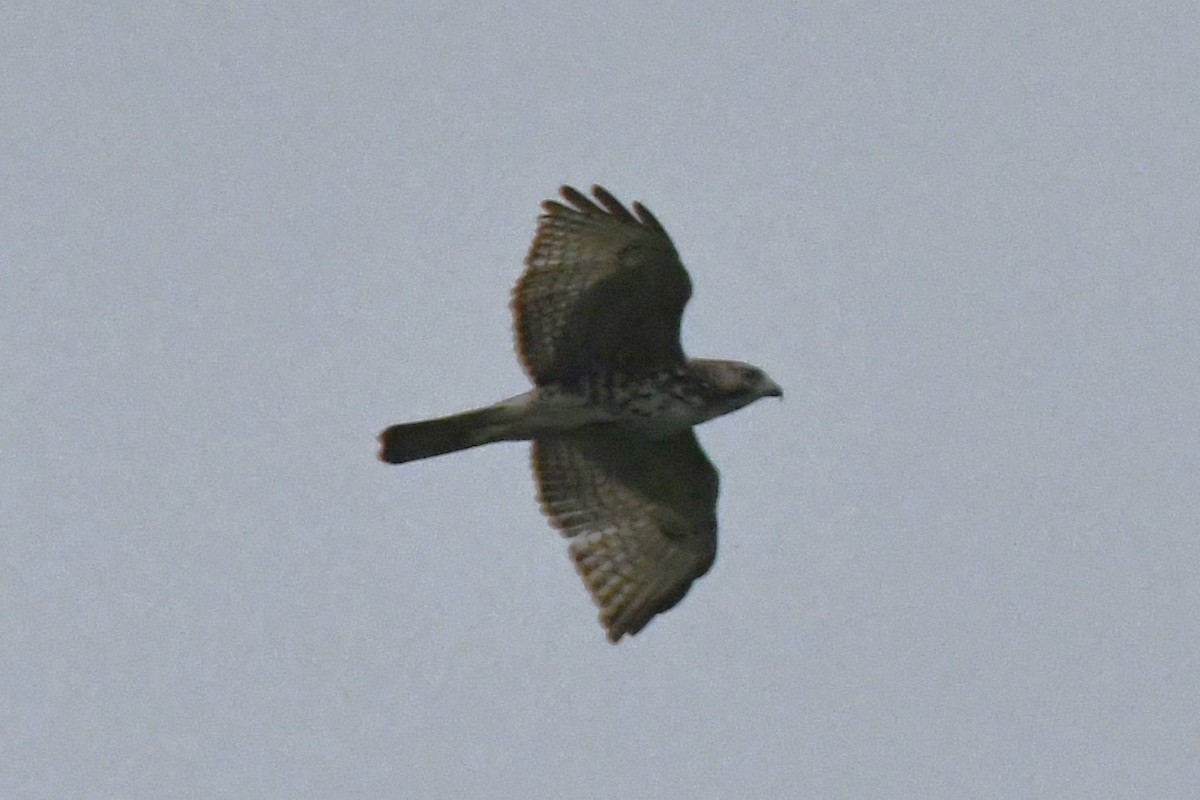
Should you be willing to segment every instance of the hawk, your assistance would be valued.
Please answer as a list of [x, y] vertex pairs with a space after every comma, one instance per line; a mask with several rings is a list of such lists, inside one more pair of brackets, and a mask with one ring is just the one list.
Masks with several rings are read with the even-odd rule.
[[712, 565], [716, 552], [718, 474], [698, 443], [693, 426], [783, 391], [761, 369], [741, 362], [685, 358], [680, 342], [680, 318], [692, 291], [690, 279], [665, 229], [650, 211], [635, 201], [631, 212], [602, 187], [593, 186], [594, 200], [572, 187], [561, 187], [562, 201], [544, 201], [535, 236], [512, 296], [517, 353], [535, 388], [487, 407], [437, 419], [393, 425], [380, 433], [380, 459], [393, 465], [501, 441], [532, 440], [532, 465], [544, 514], [570, 540], [569, 553], [600, 611], [600, 620], [611, 643], [638, 632], [656, 615], [673, 607]]

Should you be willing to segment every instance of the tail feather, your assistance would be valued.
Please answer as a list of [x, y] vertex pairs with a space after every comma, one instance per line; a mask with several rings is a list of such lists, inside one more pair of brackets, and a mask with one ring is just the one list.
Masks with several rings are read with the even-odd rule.
[[442, 455], [505, 439], [505, 427], [503, 423], [508, 419], [503, 408], [490, 407], [435, 419], [394, 425], [384, 430], [378, 437], [381, 445], [379, 457], [384, 462], [396, 464]]

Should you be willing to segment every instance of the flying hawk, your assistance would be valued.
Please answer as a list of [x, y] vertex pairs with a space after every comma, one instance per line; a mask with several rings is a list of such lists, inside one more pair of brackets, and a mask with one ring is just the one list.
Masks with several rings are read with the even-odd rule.
[[535, 388], [487, 407], [437, 419], [394, 425], [381, 432], [381, 461], [403, 463], [499, 441], [529, 440], [542, 510], [570, 541], [569, 553], [597, 605], [610, 642], [638, 632], [657, 614], [672, 608], [712, 565], [716, 551], [718, 474], [698, 443], [691, 427], [745, 406], [762, 397], [783, 395], [779, 386], [756, 367], [739, 362], [685, 358], [680, 342], [680, 318], [691, 293], [691, 282], [666, 231], [650, 211], [635, 201], [632, 213], [603, 188], [593, 186], [595, 201], [570, 186], [560, 189], [564, 202], [546, 201], [512, 301], [518, 355]]

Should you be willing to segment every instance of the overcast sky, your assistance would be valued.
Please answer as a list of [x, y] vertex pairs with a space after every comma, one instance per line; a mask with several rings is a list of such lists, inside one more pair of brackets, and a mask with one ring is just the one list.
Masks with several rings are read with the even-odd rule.
[[[229, 7], [89, 4], [8, 10], [0, 35], [0, 790], [4, 798], [320, 797], [677, 798], [766, 797], [1200, 797], [1200, 13], [1193, 2], [1135, 3], [790, 3], [748, 12], [733, 4], [616, 2], [456, 9], [453, 3]], [[388, 424], [487, 403], [528, 387], [512, 351], [508, 301], [542, 201], [562, 183], [599, 184], [651, 208], [671, 233], [696, 285], [683, 327], [688, 353], [759, 363], [787, 393], [699, 429], [722, 480], [719, 559], [683, 602], [635, 637], [610, 646], [559, 537], [538, 513], [525, 444], [504, 444], [394, 468], [375, 461], [375, 434]]]

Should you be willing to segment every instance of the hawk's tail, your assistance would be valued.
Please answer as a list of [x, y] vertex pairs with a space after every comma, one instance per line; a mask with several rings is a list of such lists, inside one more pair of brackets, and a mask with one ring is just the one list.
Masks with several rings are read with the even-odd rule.
[[379, 435], [380, 448], [379, 457], [382, 461], [397, 464], [450, 453], [505, 439], [512, 411], [502, 407], [488, 407], [454, 415], [423, 421], [393, 425]]

